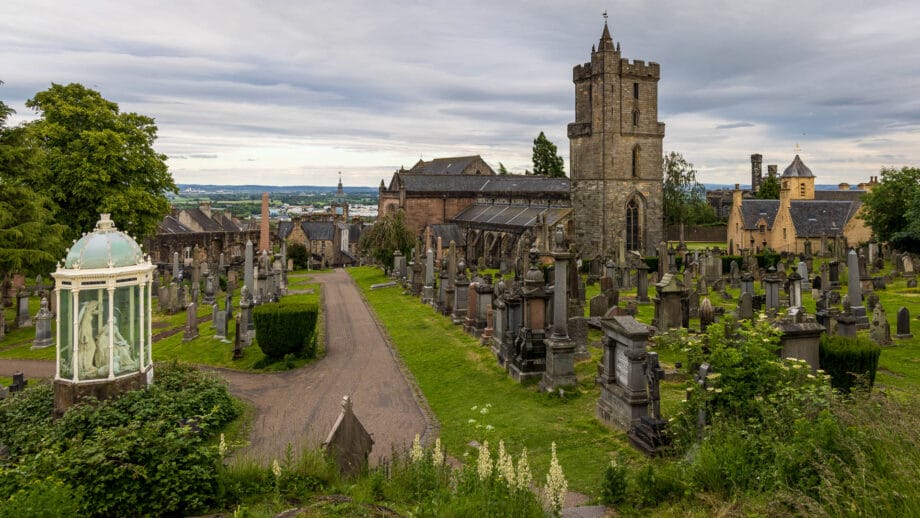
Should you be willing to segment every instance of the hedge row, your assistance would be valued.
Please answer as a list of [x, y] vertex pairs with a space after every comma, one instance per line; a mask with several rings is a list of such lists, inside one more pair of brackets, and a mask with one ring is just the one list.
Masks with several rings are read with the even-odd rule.
[[831, 385], [835, 388], [848, 393], [854, 386], [867, 383], [869, 388], [874, 384], [881, 348], [870, 341], [840, 336], [829, 337], [822, 334], [819, 349], [820, 366], [831, 376]]
[[315, 330], [318, 317], [318, 305], [309, 303], [293, 304], [272, 303], [257, 306], [252, 313], [256, 330], [256, 336], [259, 346], [265, 355], [270, 358], [282, 358], [289, 353], [297, 356], [312, 357], [316, 354], [315, 341]]

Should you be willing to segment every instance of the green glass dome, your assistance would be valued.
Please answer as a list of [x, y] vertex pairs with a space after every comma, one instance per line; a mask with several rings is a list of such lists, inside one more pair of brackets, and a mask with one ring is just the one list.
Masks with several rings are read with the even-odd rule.
[[101, 214], [101, 218], [97, 223], [93, 232], [86, 234], [71, 247], [65, 260], [64, 268], [73, 269], [103, 269], [137, 265], [145, 262], [143, 253], [137, 242], [126, 234], [116, 229], [108, 214]]

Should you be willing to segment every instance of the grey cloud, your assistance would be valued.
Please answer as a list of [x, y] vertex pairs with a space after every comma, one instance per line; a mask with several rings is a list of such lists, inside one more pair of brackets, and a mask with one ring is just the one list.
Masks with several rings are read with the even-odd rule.
[[752, 123], [746, 122], [737, 122], [733, 123], [721, 124], [715, 126], [716, 129], [728, 129], [743, 128], [752, 127], [756, 126]]

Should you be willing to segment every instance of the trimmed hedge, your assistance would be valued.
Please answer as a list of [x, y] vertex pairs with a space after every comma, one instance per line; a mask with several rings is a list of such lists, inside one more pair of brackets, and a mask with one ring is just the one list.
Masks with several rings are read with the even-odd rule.
[[839, 336], [830, 337], [822, 335], [819, 348], [820, 365], [831, 377], [831, 386], [844, 392], [850, 392], [852, 388], [858, 384], [868, 382], [868, 388], [874, 384], [881, 348], [877, 345], [869, 341]]
[[315, 341], [315, 329], [318, 317], [318, 304], [292, 304], [272, 303], [257, 306], [253, 311], [253, 317], [258, 345], [267, 357], [279, 359], [288, 354], [307, 357], [312, 357], [316, 354]]

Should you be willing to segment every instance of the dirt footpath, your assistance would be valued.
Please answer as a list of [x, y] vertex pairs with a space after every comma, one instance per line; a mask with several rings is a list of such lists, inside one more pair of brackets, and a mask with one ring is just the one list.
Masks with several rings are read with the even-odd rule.
[[382, 332], [352, 279], [343, 269], [329, 272], [312, 277], [324, 286], [326, 353], [322, 360], [301, 369], [274, 374], [255, 374], [224, 370], [219, 371], [229, 382], [232, 393], [253, 403], [255, 410], [250, 438], [251, 446], [239, 454], [269, 460], [282, 457], [289, 443], [296, 453], [302, 445], [318, 446], [326, 437], [341, 409], [340, 403], [344, 395], [351, 395], [355, 414], [375, 439], [372, 459], [389, 456], [392, 446], [408, 446], [415, 435], [426, 431], [426, 421], [410, 386], [389, 348]]

